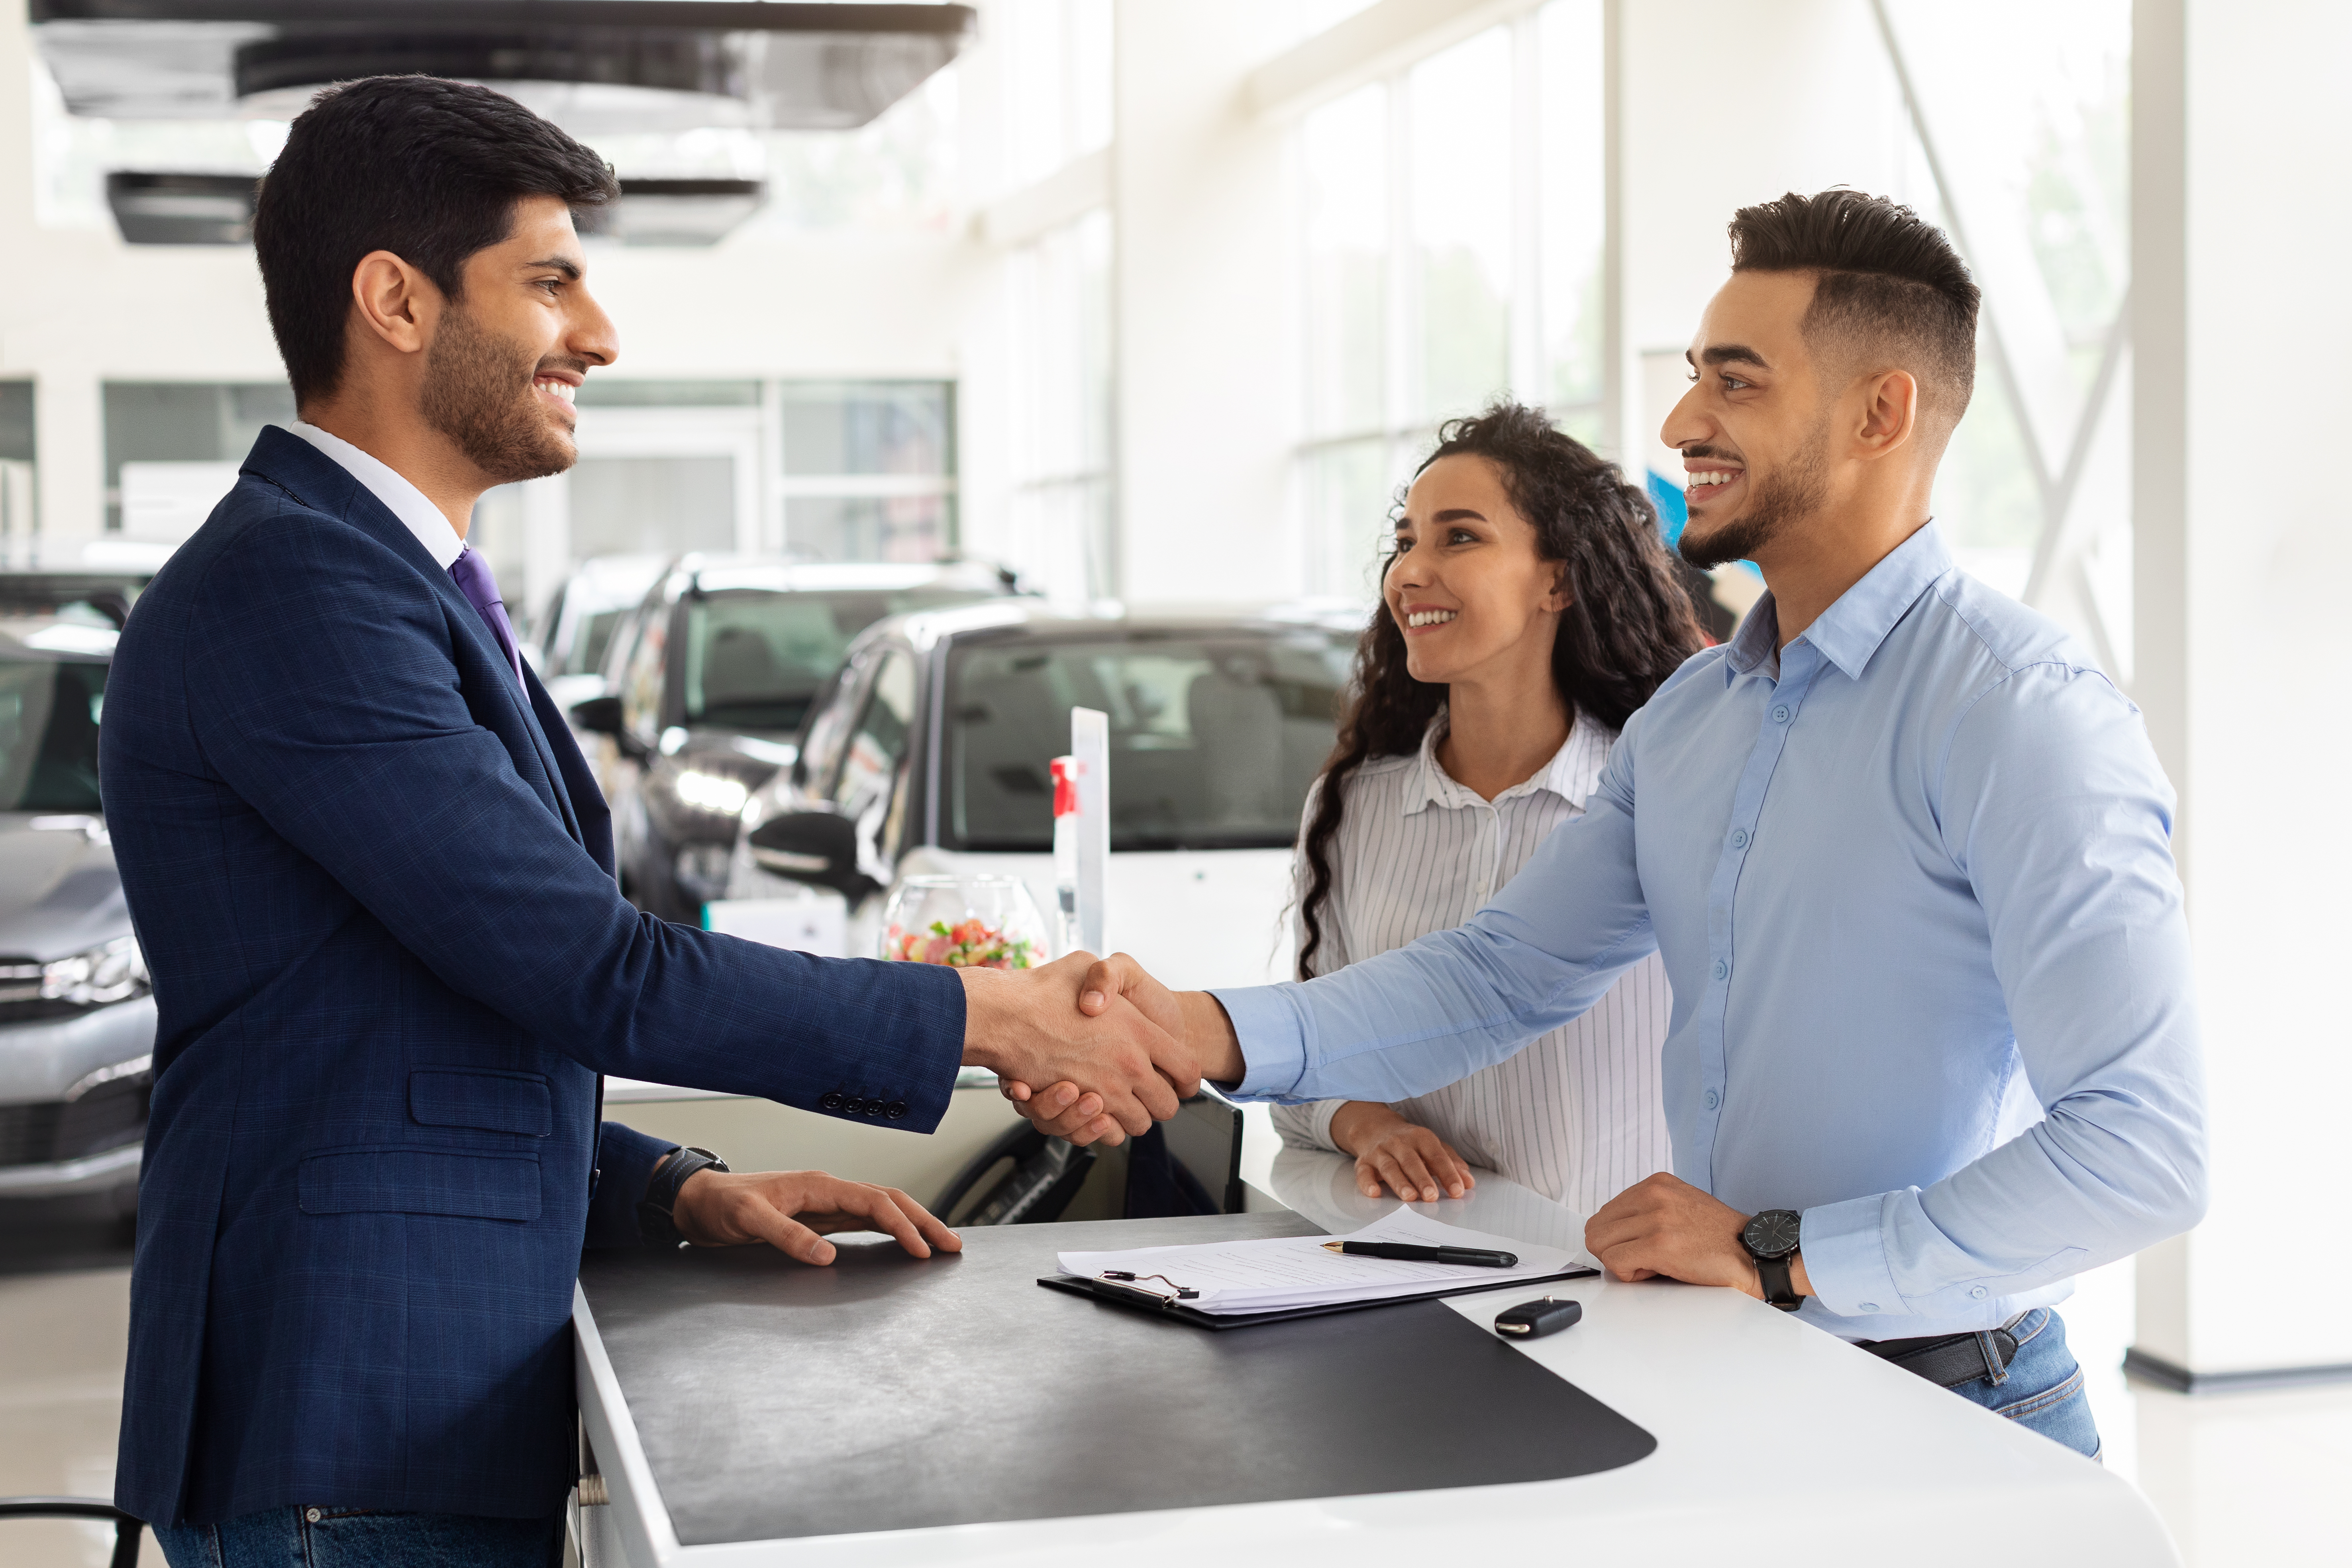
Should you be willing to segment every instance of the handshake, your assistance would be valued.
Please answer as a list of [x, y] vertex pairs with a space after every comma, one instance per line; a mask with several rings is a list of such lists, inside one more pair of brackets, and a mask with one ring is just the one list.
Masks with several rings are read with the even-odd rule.
[[1171, 992], [1124, 953], [1102, 960], [1079, 951], [1031, 971], [961, 968], [968, 1008], [962, 1062], [996, 1072], [1003, 1093], [1040, 1130], [1079, 1145], [1117, 1145], [1174, 1115], [1180, 1102], [1196, 1093], [1202, 1080], [1237, 1083], [1246, 1070], [1234, 1031], [1221, 1005], [1206, 992]]

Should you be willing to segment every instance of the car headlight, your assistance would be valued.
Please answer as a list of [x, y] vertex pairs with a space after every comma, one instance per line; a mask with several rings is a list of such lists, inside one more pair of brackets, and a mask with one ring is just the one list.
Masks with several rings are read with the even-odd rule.
[[748, 787], [740, 779], [729, 775], [688, 768], [679, 772], [673, 784], [673, 791], [680, 803], [699, 811], [730, 818], [739, 817], [751, 794]]
[[0, 963], [0, 1016], [47, 1016], [110, 1005], [149, 994], [151, 988], [148, 972], [135, 937], [124, 936], [76, 955], [45, 963]]

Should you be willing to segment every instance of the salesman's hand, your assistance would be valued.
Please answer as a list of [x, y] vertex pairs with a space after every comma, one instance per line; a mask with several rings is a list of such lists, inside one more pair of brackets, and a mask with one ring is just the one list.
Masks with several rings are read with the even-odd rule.
[[687, 1177], [671, 1210], [673, 1221], [686, 1239], [701, 1246], [727, 1246], [763, 1241], [803, 1262], [822, 1266], [833, 1261], [836, 1249], [821, 1233], [848, 1230], [873, 1230], [889, 1233], [913, 1257], [929, 1257], [933, 1247], [950, 1252], [961, 1249], [959, 1236], [901, 1190], [845, 1180], [816, 1171], [733, 1174], [708, 1168]]
[[1384, 1182], [1402, 1200], [1434, 1202], [1442, 1197], [1462, 1197], [1476, 1182], [1466, 1161], [1433, 1131], [1410, 1121], [1386, 1104], [1350, 1100], [1335, 1113], [1330, 1124], [1331, 1139], [1339, 1149], [1356, 1156], [1357, 1185], [1369, 1197], [1379, 1197]]
[[[1587, 1224], [1586, 1249], [1622, 1281], [1664, 1276], [1694, 1284], [1728, 1287], [1760, 1300], [1764, 1296], [1756, 1263], [1739, 1239], [1749, 1217], [1666, 1172], [1657, 1172], [1604, 1204]], [[1801, 1294], [1811, 1294], [1801, 1255], [1790, 1260], [1793, 1288]]]
[[1131, 1003], [1113, 995], [1091, 1010], [1079, 1006], [1080, 984], [1097, 966], [1090, 954], [1074, 953], [1052, 964], [1024, 972], [961, 968], [967, 1001], [966, 1063], [991, 1069], [1003, 1082], [1022, 1085], [1024, 1102], [1030, 1085], [1052, 1085], [1035, 1110], [1023, 1103], [1022, 1112], [1034, 1122], [1050, 1103], [1060, 1124], [1085, 1134], [1083, 1141], [1118, 1144], [1175, 1114], [1180, 1101], [1198, 1092], [1198, 1077], [1178, 1039]]

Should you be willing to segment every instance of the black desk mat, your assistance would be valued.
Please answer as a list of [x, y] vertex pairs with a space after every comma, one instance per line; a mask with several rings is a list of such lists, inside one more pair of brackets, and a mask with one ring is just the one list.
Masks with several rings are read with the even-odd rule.
[[1629, 1465], [1655, 1448], [1653, 1436], [1435, 1301], [1213, 1334], [1034, 1285], [1060, 1251], [1319, 1233], [1298, 1215], [1284, 1213], [965, 1229], [963, 1254], [917, 1261], [889, 1244], [845, 1245], [831, 1269], [801, 1266], [767, 1249], [589, 1255], [581, 1282], [681, 1543], [692, 1544], [1563, 1479]]

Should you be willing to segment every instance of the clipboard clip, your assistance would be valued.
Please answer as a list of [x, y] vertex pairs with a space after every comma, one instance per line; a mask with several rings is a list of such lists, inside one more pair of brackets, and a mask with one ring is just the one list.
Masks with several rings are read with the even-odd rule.
[[[1103, 1270], [1097, 1277], [1101, 1281], [1126, 1285], [1134, 1291], [1150, 1296], [1166, 1304], [1178, 1301], [1195, 1300], [1201, 1295], [1199, 1291], [1181, 1286], [1162, 1274], [1137, 1275], [1129, 1270]], [[1157, 1279], [1168, 1288], [1164, 1291], [1144, 1282]]]

